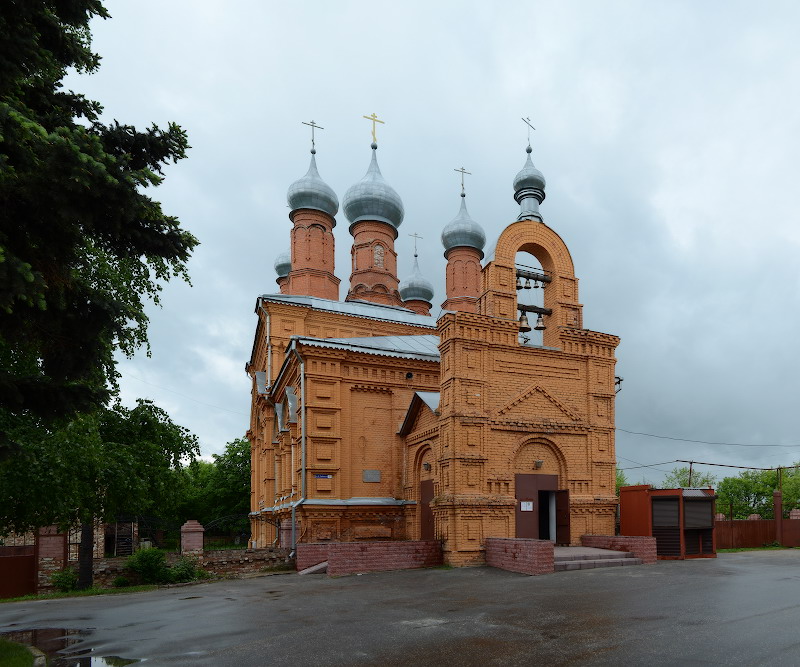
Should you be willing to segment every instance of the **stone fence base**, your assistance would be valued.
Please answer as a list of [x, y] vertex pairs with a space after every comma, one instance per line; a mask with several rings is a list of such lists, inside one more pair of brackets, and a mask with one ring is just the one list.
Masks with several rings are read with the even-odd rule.
[[521, 538], [486, 538], [485, 543], [486, 565], [496, 568], [531, 575], [540, 575], [554, 572], [554, 543], [548, 540], [544, 540]]
[[[190, 557], [196, 559], [200, 567], [211, 574], [218, 576], [237, 576], [260, 572], [264, 569], [288, 562], [288, 549], [271, 548], [264, 549], [251, 549], [208, 551]], [[110, 587], [117, 577], [131, 577], [125, 569], [127, 557], [94, 559], [94, 584], [101, 587]], [[173, 565], [180, 556], [175, 553], [166, 554], [168, 564]]]
[[641, 559], [643, 564], [653, 564], [657, 562], [656, 542], [656, 538], [647, 536], [614, 536], [592, 535], [582, 535], [581, 540], [582, 546], [607, 549], [632, 553], [637, 558]]
[[329, 575], [336, 575], [380, 571], [431, 567], [441, 565], [443, 561], [441, 543], [437, 541], [404, 541], [396, 540], [359, 543], [344, 542], [334, 543], [301, 543], [297, 545], [296, 563], [299, 570], [327, 561]]

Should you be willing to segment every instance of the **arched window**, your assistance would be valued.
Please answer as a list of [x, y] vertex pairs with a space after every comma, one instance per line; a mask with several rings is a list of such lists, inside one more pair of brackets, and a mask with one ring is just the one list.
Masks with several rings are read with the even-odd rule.
[[375, 244], [373, 251], [373, 266], [383, 268], [384, 266], [384, 257], [385, 251], [383, 246], [379, 244]]

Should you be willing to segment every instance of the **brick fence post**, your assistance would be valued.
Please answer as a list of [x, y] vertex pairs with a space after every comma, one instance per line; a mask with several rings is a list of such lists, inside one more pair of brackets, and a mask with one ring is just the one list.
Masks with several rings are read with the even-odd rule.
[[36, 581], [37, 591], [52, 588], [51, 578], [52, 574], [64, 568], [67, 564], [68, 554], [67, 533], [59, 533], [57, 526], [48, 526], [39, 529], [37, 536], [35, 549], [36, 557], [37, 576]]
[[188, 520], [181, 528], [181, 555], [190, 555], [201, 556], [204, 551], [204, 527], [196, 520]]

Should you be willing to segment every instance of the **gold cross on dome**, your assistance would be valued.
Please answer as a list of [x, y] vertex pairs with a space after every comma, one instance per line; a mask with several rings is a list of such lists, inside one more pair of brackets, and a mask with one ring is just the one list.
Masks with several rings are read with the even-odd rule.
[[454, 169], [454, 171], [459, 172], [461, 175], [461, 179], [462, 195], [465, 191], [464, 184], [464, 175], [472, 175], [471, 172], [466, 171], [464, 167], [463, 166], [459, 169]]
[[386, 124], [383, 121], [378, 119], [377, 115], [373, 112], [370, 116], [364, 116], [362, 117], [372, 122], [372, 135], [373, 143], [377, 143], [376, 130], [376, 123]]
[[523, 122], [528, 126], [528, 142], [530, 145], [530, 131], [531, 129], [535, 130], [536, 128], [532, 126], [531, 119], [528, 117], [524, 117], [526, 118], [522, 118]]
[[302, 121], [301, 123], [311, 127], [312, 143], [312, 148], [315, 148], [315, 132], [314, 134], [315, 129], [325, 129], [317, 124], [313, 119], [310, 123]]

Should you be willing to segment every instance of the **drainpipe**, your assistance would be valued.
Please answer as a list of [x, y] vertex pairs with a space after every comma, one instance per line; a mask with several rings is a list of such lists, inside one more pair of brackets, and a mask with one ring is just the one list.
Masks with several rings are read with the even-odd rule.
[[296, 509], [304, 503], [306, 499], [306, 401], [305, 374], [305, 361], [296, 348], [296, 339], [292, 343], [291, 351], [298, 359], [300, 366], [300, 391], [301, 413], [301, 498], [292, 504], [292, 553], [296, 552]]
[[259, 302], [259, 310], [264, 314], [266, 321], [266, 332], [267, 354], [267, 386], [268, 388], [272, 386], [272, 356], [271, 333], [271, 318], [269, 313], [263, 307]]

